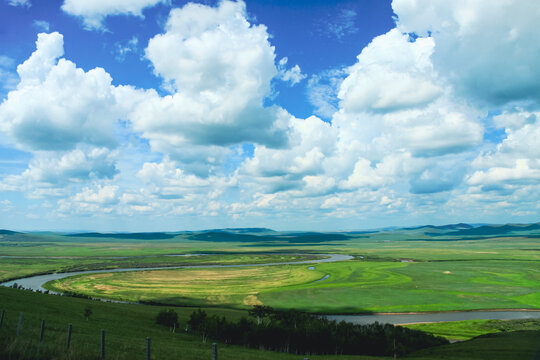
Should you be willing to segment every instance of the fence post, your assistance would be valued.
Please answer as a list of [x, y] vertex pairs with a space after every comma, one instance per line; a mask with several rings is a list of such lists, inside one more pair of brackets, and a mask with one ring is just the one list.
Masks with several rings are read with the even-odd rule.
[[20, 313], [18, 324], [16, 333], [18, 337], [19, 336], [22, 325], [23, 316], [23, 312], [20, 312]]
[[101, 329], [101, 358], [104, 359], [105, 357], [105, 330], [103, 329]]
[[2, 327], [5, 314], [5, 310], [2, 310], [2, 312], [0, 316], [0, 328]]
[[45, 328], [45, 320], [42, 320], [41, 325], [40, 335], [39, 340], [40, 344], [43, 340]]
[[72, 324], [70, 323], [69, 322], [68, 329], [66, 344], [66, 349], [69, 349], [70, 347], [71, 338], [72, 330]]
[[151, 340], [148, 336], [146, 339], [146, 359], [149, 360], [150, 360], [151, 356]]
[[217, 343], [213, 343], [212, 346], [212, 360], [218, 360], [218, 347]]

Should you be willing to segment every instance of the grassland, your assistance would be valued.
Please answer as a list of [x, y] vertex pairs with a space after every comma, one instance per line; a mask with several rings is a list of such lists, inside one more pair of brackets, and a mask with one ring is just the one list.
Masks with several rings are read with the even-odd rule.
[[[145, 339], [149, 336], [152, 340], [152, 359], [179, 359], [188, 360], [211, 359], [211, 342], [202, 342], [201, 338], [182, 331], [192, 309], [186, 308], [176, 308], [181, 325], [179, 331], [173, 333], [167, 328], [155, 324], [155, 317], [163, 307], [138, 305], [106, 303], [74, 298], [46, 295], [0, 287], [0, 309], [6, 310], [6, 316], [3, 325], [0, 329], [0, 359], [28, 359], [98, 359], [100, 352], [100, 329], [106, 330], [106, 359], [128, 360], [145, 358]], [[304, 356], [257, 350], [234, 346], [219, 344], [219, 359], [243, 360], [254, 359], [264, 360], [283, 359], [303, 359]], [[217, 314], [233, 319], [246, 316], [246, 312], [223, 309], [205, 309], [210, 314]], [[354, 357], [322, 356], [313, 359], [343, 360], [352, 359], [382, 359], [380, 358], [356, 356]], [[68, 322], [73, 324], [72, 346], [68, 352], [65, 349]], [[38, 353], [40, 323], [42, 319], [46, 319], [46, 328], [44, 340]], [[23, 325], [20, 335], [16, 336], [19, 312], [23, 312]], [[89, 306], [92, 310], [92, 314], [87, 321], [84, 316], [84, 309]]]
[[534, 319], [522, 319], [518, 320], [472, 320], [436, 323], [424, 323], [403, 325], [408, 328], [419, 330], [430, 333], [437, 336], [441, 336], [453, 340], [468, 340], [481, 335], [517, 331], [535, 331], [540, 330], [540, 320]]
[[[145, 338], [150, 337], [152, 341], [152, 359], [164, 359], [203, 360], [211, 358], [211, 341], [204, 343], [200, 337], [181, 331], [191, 312], [192, 308], [175, 308], [179, 316], [180, 324], [179, 331], [173, 333], [168, 329], [155, 324], [155, 317], [164, 307], [97, 302], [89, 300], [40, 294], [0, 287], [0, 310], [6, 310], [6, 317], [0, 331], [0, 358], [21, 360], [30, 359], [97, 359], [99, 356], [101, 328], [106, 331], [106, 355], [108, 359], [145, 359]], [[498, 359], [513, 360], [534, 359], [534, 355], [538, 350], [539, 330], [534, 331], [503, 332], [493, 337], [478, 338], [468, 341], [414, 353], [407, 357], [414, 359]], [[257, 350], [223, 344], [219, 344], [219, 359], [253, 360], [304, 359], [305, 355], [296, 355]], [[217, 308], [204, 309], [210, 314], [217, 314], [233, 320], [246, 315], [245, 311]], [[312, 360], [384, 360], [384, 357], [346, 356], [308, 356]], [[65, 349], [68, 322], [74, 325], [70, 351]], [[46, 328], [43, 344], [39, 344], [39, 330], [42, 318], [46, 320]], [[15, 336], [19, 312], [23, 312], [23, 321], [20, 336]], [[92, 308], [92, 315], [86, 321], [83, 310], [88, 307]]]
[[[306, 265], [284, 265], [265, 267], [163, 270], [152, 271], [94, 274], [77, 276], [51, 282], [46, 285], [48, 289], [59, 291], [72, 291], [90, 296], [132, 301], [144, 300], [177, 305], [200, 306], [224, 306], [243, 308], [256, 304], [262, 304], [282, 309], [295, 308], [303, 311], [330, 313], [389, 312], [440, 311], [504, 308], [540, 308], [540, 268], [531, 267], [530, 262], [518, 261], [475, 261], [415, 262], [411, 263], [355, 260], [335, 263], [323, 263], [312, 266]], [[329, 274], [328, 280], [314, 282]]]
[[123, 258], [116, 258], [95, 256], [91, 257], [78, 256], [66, 257], [36, 257], [28, 256], [21, 258], [5, 257], [0, 259], [0, 282], [42, 273], [61, 272], [69, 272], [102, 269], [135, 268], [144, 267], [167, 267], [197, 265], [214, 265], [218, 264], [227, 265], [254, 264], [308, 260], [315, 259], [321, 257], [308, 254], [271, 254], [250, 253], [246, 254], [207, 254], [203, 256], [174, 256], [162, 255], [140, 256], [131, 256]]
[[[317, 234], [313, 233], [282, 233], [269, 231], [135, 234], [131, 235], [99, 234], [68, 236], [60, 234], [28, 234], [0, 232], [0, 256], [21, 256], [25, 258], [0, 257], [0, 281], [44, 272], [206, 264], [253, 264], [287, 261], [301, 253], [305, 255], [336, 253], [355, 255], [355, 260], [337, 263], [323, 263], [315, 265], [285, 265], [266, 267], [167, 270], [91, 275], [67, 278], [49, 286], [107, 298], [134, 300], [149, 300], [187, 306], [211, 306], [214, 312], [233, 319], [241, 316], [250, 305], [261, 303], [278, 308], [294, 308], [312, 312], [340, 313], [463, 310], [499, 308], [540, 308], [540, 252], [538, 223], [526, 226], [487, 227], [483, 233], [477, 229], [431, 227], [364, 233]], [[0, 358], [36, 358], [37, 334], [40, 318], [46, 318], [50, 327], [40, 354], [54, 353], [56, 358], [95, 358], [99, 329], [106, 328], [111, 340], [111, 359], [143, 358], [145, 336], [152, 336], [156, 359], [182, 355], [185, 359], [209, 358], [210, 346], [185, 333], [172, 334], [152, 323], [159, 307], [91, 302], [86, 300], [43, 295], [0, 288], [0, 307], [9, 310], [5, 325], [0, 331], [0, 340], [8, 346]], [[482, 321], [410, 325], [426, 331], [456, 339], [466, 339], [472, 336], [500, 331], [496, 337], [474, 339], [437, 351], [414, 354], [415, 358], [527, 359], [534, 353], [539, 332], [524, 326], [512, 326], [503, 331], [503, 325]], [[224, 346], [222, 359], [294, 359], [300, 357]], [[78, 340], [70, 352], [58, 355], [65, 338], [65, 327], [68, 322], [74, 323]], [[24, 331], [29, 336], [17, 338], [12, 334], [18, 311], [25, 311]], [[95, 313], [88, 322], [82, 317], [83, 309], [90, 303]], [[193, 257], [173, 257], [165, 255], [191, 253], [209, 255]], [[192, 309], [177, 308], [183, 322]], [[318, 359], [364, 359], [360, 357], [312, 357]], [[325, 281], [313, 282], [329, 274]], [[493, 355], [491, 349], [500, 349]]]
[[467, 341], [424, 350], [408, 355], [406, 359], [427, 360], [435, 360], [439, 359], [452, 360], [474, 359], [483, 360], [536, 360], [540, 351], [538, 339], [540, 339], [540, 331], [517, 331], [513, 332], [490, 334], [475, 338]]

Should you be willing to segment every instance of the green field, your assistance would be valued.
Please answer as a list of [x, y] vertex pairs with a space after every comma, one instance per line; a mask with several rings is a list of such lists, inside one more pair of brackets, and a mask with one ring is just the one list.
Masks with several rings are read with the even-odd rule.
[[[173, 333], [167, 328], [155, 324], [155, 316], [164, 307], [97, 302], [89, 300], [40, 294], [0, 287], [0, 310], [6, 310], [4, 322], [0, 329], [0, 359], [98, 359], [100, 349], [100, 329], [106, 330], [106, 355], [108, 359], [145, 359], [145, 339], [150, 336], [152, 343], [152, 359], [160, 359], [211, 360], [211, 341], [203, 342], [200, 337], [181, 331], [192, 309], [188, 308], [175, 308], [179, 316], [180, 324], [179, 331]], [[498, 359], [513, 360], [534, 359], [534, 355], [539, 350], [538, 340], [540, 336], [540, 330], [503, 332], [494, 337], [478, 338], [468, 341], [425, 350], [412, 354], [405, 358], [420, 359]], [[244, 360], [304, 359], [305, 355], [296, 355], [251, 349], [223, 344], [219, 344], [219, 359]], [[325, 360], [382, 360], [388, 358], [363, 356], [309, 356], [310, 359]], [[208, 308], [206, 312], [234, 319], [247, 315], [244, 311], [216, 308]], [[69, 322], [74, 326], [70, 351], [65, 350], [67, 329]], [[43, 344], [39, 345], [39, 331], [42, 318], [47, 320]], [[24, 313], [20, 336], [15, 335], [20, 311]], [[86, 307], [92, 308], [92, 314], [87, 321], [83, 313]]]
[[[316, 264], [311, 271], [309, 265], [285, 265], [265, 267], [203, 269], [182, 269], [81, 275], [51, 282], [45, 287], [58, 291], [71, 291], [91, 296], [132, 301], [154, 301], [167, 304], [195, 306], [226, 306], [239, 308], [257, 304], [267, 305], [280, 309], [295, 308], [303, 311], [332, 313], [442, 311], [505, 308], [540, 308], [540, 268], [531, 268], [529, 262], [517, 261], [458, 261], [405, 263], [356, 260], [341, 262]], [[327, 274], [331, 276], [327, 280], [314, 282]]]
[[[179, 359], [188, 360], [211, 359], [211, 341], [203, 342], [199, 336], [192, 335], [182, 330], [192, 310], [188, 308], [176, 308], [180, 322], [180, 329], [173, 334], [168, 328], [155, 324], [155, 317], [163, 307], [138, 305], [106, 303], [74, 298], [46, 295], [0, 287], [0, 310], [7, 311], [4, 323], [0, 330], [0, 359], [39, 359], [40, 354], [42, 359], [98, 359], [100, 352], [100, 329], [106, 330], [106, 359], [145, 359], [145, 339], [150, 336], [152, 343], [152, 359]], [[303, 359], [305, 356], [257, 350], [234, 346], [219, 344], [219, 358], [235, 360], [262, 359]], [[223, 309], [205, 309], [210, 314], [217, 314], [233, 319], [246, 316], [246, 312]], [[46, 330], [43, 344], [38, 352], [40, 323], [42, 319], [46, 319]], [[358, 356], [350, 357], [328, 356], [318, 356], [313, 359], [382, 359], [380, 358]], [[72, 345], [69, 351], [65, 349], [68, 322], [73, 324]], [[23, 312], [23, 324], [20, 335], [16, 336], [19, 312]], [[92, 314], [87, 321], [84, 316], [84, 310], [88, 305], [92, 308]]]
[[199, 256], [160, 256], [160, 255], [128, 257], [121, 259], [106, 257], [85, 257], [81, 256], [56, 258], [50, 257], [0, 258], [0, 281], [19, 278], [41, 273], [62, 272], [69, 272], [102, 269], [133, 268], [146, 267], [167, 267], [197, 265], [214, 265], [219, 264], [228, 265], [251, 264], [298, 261], [315, 259], [323, 257], [309, 254], [264, 254], [253, 253], [249, 254], [218, 254]]
[[453, 340], [467, 340], [481, 335], [506, 332], [540, 330], [540, 320], [534, 319], [524, 319], [522, 320], [472, 320], [437, 323], [424, 323], [403, 325], [408, 328], [419, 330], [430, 333], [437, 336], [441, 336]]
[[[495, 227], [461, 228], [430, 227], [363, 233], [287, 233], [264, 230], [131, 234], [25, 234], [0, 231], [0, 281], [42, 273], [102, 269], [191, 265], [234, 264], [258, 264], [310, 259], [317, 254], [347, 254], [355, 256], [354, 260], [332, 263], [240, 267], [234, 268], [179, 269], [91, 274], [71, 277], [47, 284], [49, 288], [105, 298], [135, 301], [150, 301], [185, 306], [207, 306], [209, 312], [235, 319], [245, 314], [245, 310], [255, 304], [264, 304], [280, 309], [293, 308], [308, 312], [331, 313], [439, 311], [485, 309], [540, 309], [540, 224]], [[88, 300], [37, 294], [0, 287], [0, 309], [7, 309], [7, 317], [0, 333], [4, 346], [0, 358], [12, 359], [55, 358], [75, 359], [96, 358], [100, 328], [107, 328], [111, 345], [111, 358], [122, 359], [143, 358], [144, 337], [152, 336], [156, 358], [209, 359], [210, 345], [191, 335], [180, 332], [172, 334], [152, 322], [161, 307], [93, 302]], [[459, 358], [497, 359], [532, 358], [539, 335], [537, 323], [474, 321], [407, 325], [430, 333], [461, 340], [484, 334], [497, 333], [488, 338], [478, 338], [439, 349], [426, 350], [410, 356], [420, 359]], [[223, 345], [222, 359], [296, 359], [301, 357]], [[59, 352], [65, 339], [65, 329], [68, 322], [73, 322], [77, 339], [71, 352]], [[46, 341], [37, 356], [37, 333], [41, 318], [47, 319]], [[23, 336], [17, 338], [13, 331], [19, 311], [25, 312]], [[88, 322], [81, 313], [88, 304], [95, 310]], [[179, 307], [178, 312], [183, 323], [192, 309]], [[365, 359], [365, 357], [317, 357], [313, 359]], [[175, 257], [170, 254], [205, 254], [200, 256]], [[315, 282], [328, 274], [327, 280]], [[500, 350], [490, 358], [493, 349]]]

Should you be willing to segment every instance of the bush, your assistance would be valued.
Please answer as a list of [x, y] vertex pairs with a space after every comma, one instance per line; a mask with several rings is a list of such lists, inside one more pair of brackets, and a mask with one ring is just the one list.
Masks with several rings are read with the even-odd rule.
[[170, 310], [164, 310], [158, 313], [156, 320], [156, 323], [162, 325], [170, 327], [178, 327], [178, 314], [172, 309], [168, 309]]

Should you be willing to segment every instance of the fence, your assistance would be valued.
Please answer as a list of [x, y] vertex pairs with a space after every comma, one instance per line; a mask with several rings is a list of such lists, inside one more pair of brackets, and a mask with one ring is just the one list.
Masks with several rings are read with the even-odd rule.
[[[106, 344], [105, 329], [101, 329], [100, 333], [101, 337], [99, 351], [101, 359], [105, 359], [106, 351]], [[67, 327], [66, 338], [66, 352], [70, 349], [72, 342], [73, 325], [70, 322]], [[145, 352], [146, 360], [151, 360], [151, 338], [146, 336], [145, 343]], [[41, 319], [41, 325], [39, 331], [39, 344], [41, 345], [44, 341], [44, 336], [46, 329], [46, 323], [45, 319]], [[16, 336], [23, 336], [21, 334], [23, 327], [23, 314], [24, 313], [20, 312], [16, 330]], [[211, 360], [218, 360], [218, 343], [212, 343], [212, 351]], [[0, 314], [0, 328], [4, 327], [4, 320], [6, 316], [6, 311], [2, 310]], [[305, 360], [310, 360], [306, 358]]]
[[[105, 330], [101, 328], [100, 355], [100, 359], [105, 359], [106, 341], [105, 334]], [[73, 329], [73, 325], [69, 323], [67, 328], [66, 343], [66, 351], [70, 349]], [[151, 338], [146, 336], [146, 345], [145, 350], [146, 360], [151, 360]], [[44, 340], [44, 335], [46, 328], [46, 323], [45, 319], [42, 319], [39, 334], [39, 344], [41, 345]], [[20, 312], [16, 330], [16, 335], [21, 336], [22, 327], [23, 321], [23, 312]], [[218, 360], [218, 343], [212, 343], [212, 360]], [[0, 314], [0, 328], [2, 328], [4, 323], [5, 314], [7, 313], [3, 309]], [[309, 358], [304, 358], [304, 360], [309, 360]]]

